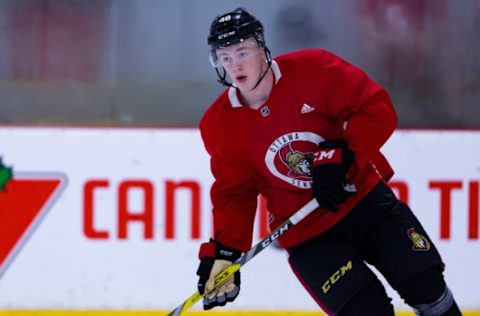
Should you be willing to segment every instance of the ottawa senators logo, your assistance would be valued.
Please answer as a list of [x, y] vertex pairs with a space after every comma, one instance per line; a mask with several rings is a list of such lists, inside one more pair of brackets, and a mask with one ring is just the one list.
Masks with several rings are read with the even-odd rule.
[[313, 158], [313, 152], [317, 149], [318, 145], [324, 139], [320, 136], [310, 132], [293, 132], [281, 136], [274, 141], [269, 147], [265, 156], [265, 163], [270, 172], [276, 177], [296, 187], [306, 189], [311, 188], [311, 168], [310, 164]]
[[408, 237], [409, 237], [413, 244], [412, 249], [412, 250], [417, 251], [428, 251], [430, 248], [430, 244], [426, 237], [416, 232], [414, 228], [410, 228], [407, 232]]
[[281, 159], [289, 169], [289, 171], [287, 175], [294, 178], [311, 177], [311, 171], [310, 162], [312, 161], [313, 155], [311, 152], [305, 153], [298, 151], [292, 149], [290, 144], [287, 144], [280, 149], [280, 155]]

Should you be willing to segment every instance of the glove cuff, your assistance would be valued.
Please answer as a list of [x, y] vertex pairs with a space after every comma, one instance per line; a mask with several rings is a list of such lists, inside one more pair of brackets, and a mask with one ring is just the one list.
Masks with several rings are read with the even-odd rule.
[[201, 244], [199, 251], [198, 257], [199, 259], [210, 258], [215, 258], [216, 256], [216, 243], [211, 240], [210, 242], [206, 242]]
[[212, 239], [208, 242], [202, 243], [198, 255], [199, 259], [211, 258], [227, 260], [233, 262], [238, 259], [241, 255], [241, 251], [233, 248], [226, 247], [217, 241], [216, 241]]

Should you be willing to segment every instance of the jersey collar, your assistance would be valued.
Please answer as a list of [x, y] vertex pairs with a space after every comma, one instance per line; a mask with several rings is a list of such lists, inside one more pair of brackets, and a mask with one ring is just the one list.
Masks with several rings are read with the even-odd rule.
[[[235, 87], [230, 87], [228, 90], [228, 96], [231, 104], [233, 108], [237, 108], [243, 106], [238, 98]], [[279, 67], [277, 62], [274, 60], [272, 60], [271, 68], [273, 72], [275, 79], [275, 83], [276, 85], [281, 78], [282, 74]]]

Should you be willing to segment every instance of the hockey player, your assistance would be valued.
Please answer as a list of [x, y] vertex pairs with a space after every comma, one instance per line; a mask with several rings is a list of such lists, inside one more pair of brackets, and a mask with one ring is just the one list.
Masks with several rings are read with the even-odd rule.
[[395, 129], [397, 121], [396, 114], [387, 92], [359, 69], [326, 50], [312, 49], [290, 53], [273, 59], [267, 47], [261, 22], [243, 8], [238, 9], [216, 17], [211, 25], [208, 43], [211, 49], [210, 60], [222, 84], [229, 86], [209, 107], [200, 123], [201, 135], [211, 159], [211, 170], [215, 179], [211, 191], [213, 207], [214, 234], [211, 240], [202, 244], [199, 251], [198, 290], [207, 294], [204, 299], [204, 310], [224, 305], [238, 297], [240, 286], [240, 272], [236, 273], [229, 281], [218, 289], [213, 286], [213, 277], [251, 247], [253, 225], [258, 195], [262, 194], [266, 199], [271, 218], [270, 224], [273, 229], [314, 197], [321, 206], [279, 239], [279, 243], [288, 251], [291, 268], [301, 283], [324, 311], [330, 315], [394, 315], [393, 306], [381, 283], [365, 263], [375, 266], [398, 293], [420, 315], [462, 315], [443, 277], [444, 264], [437, 250], [420, 223], [407, 205], [398, 200], [386, 183], [394, 173], [379, 150]]

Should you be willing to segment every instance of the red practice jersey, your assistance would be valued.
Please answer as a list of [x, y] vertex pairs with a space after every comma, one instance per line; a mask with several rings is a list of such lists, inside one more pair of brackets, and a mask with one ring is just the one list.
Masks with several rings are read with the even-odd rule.
[[211, 169], [215, 180], [211, 189], [214, 223], [214, 239], [227, 246], [246, 251], [251, 247], [254, 222], [258, 193], [265, 197], [270, 217], [270, 226], [273, 230], [313, 197], [311, 187], [310, 160], [322, 140], [345, 139], [355, 154], [355, 161], [348, 174], [349, 182], [356, 186], [357, 194], [341, 204], [336, 214], [320, 207], [302, 221], [293, 227], [278, 240], [283, 247], [293, 246], [326, 231], [347, 214], [382, 178], [387, 179], [394, 173], [379, 150], [396, 128], [397, 118], [389, 96], [385, 90], [369, 78], [364, 72], [331, 53], [320, 48], [291, 53], [275, 58], [271, 67], [275, 77], [275, 83], [268, 99], [260, 109], [254, 110], [241, 104], [235, 88], [229, 88], [220, 95], [208, 109], [200, 123], [200, 129], [205, 146], [211, 158]]

